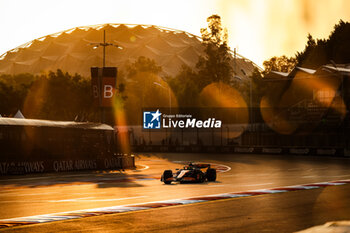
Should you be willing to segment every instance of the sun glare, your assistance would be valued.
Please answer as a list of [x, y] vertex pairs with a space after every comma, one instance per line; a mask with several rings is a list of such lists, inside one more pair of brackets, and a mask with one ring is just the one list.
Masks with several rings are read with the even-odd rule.
[[42, 0], [30, 1], [17, 1], [1, 0], [0, 5], [0, 22], [7, 22], [1, 25], [5, 36], [0, 38], [0, 54], [36, 38], [60, 31], [79, 26], [111, 23], [151, 24], [183, 30], [199, 36], [201, 28], [206, 26], [206, 18], [213, 14], [219, 14], [222, 18], [223, 24], [228, 30], [230, 48], [236, 48], [239, 53], [261, 66], [263, 61], [277, 55], [293, 56], [296, 51], [300, 51], [304, 48], [307, 34], [311, 33], [315, 38], [324, 38], [328, 36], [334, 24], [341, 19], [346, 21], [350, 20], [350, 2], [345, 0], [325, 1], [308, 0], [302, 1], [282, 1], [266, 0], [236, 1], [222, 0], [212, 1], [208, 0], [178, 1], [173, 2], [156, 0], [146, 1], [135, 0], [129, 1], [117, 1], [107, 0], [98, 2], [94, 1], [84, 1], [80, 0], [72, 1], [67, 0], [52, 2]]

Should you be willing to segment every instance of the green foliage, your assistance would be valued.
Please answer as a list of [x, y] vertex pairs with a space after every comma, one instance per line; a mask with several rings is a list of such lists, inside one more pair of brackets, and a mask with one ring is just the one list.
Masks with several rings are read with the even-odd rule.
[[207, 18], [208, 26], [207, 28], [201, 28], [202, 39], [204, 44], [209, 44], [214, 43], [212, 44], [218, 45], [227, 44], [227, 40], [228, 36], [227, 34], [227, 30], [222, 27], [221, 22], [221, 17], [218, 15], [211, 15], [211, 16]]
[[159, 74], [162, 70], [161, 66], [158, 66], [154, 60], [152, 59], [147, 58], [143, 56], [140, 56], [135, 62], [127, 64], [126, 71], [127, 69], [127, 76], [130, 77], [131, 77], [141, 72], [147, 72], [155, 74]]
[[26, 118], [60, 120], [74, 120], [77, 115], [80, 119], [93, 121], [96, 120], [96, 110], [92, 105], [91, 85], [90, 80], [85, 79], [78, 74], [72, 75], [59, 70], [39, 76], [35, 76], [30, 74], [8, 75], [4, 75], [0, 76], [0, 114], [9, 116], [14, 114], [20, 108]]
[[11, 75], [5, 74], [0, 75], [0, 81], [9, 85], [18, 87], [19, 86], [26, 86], [31, 85], [31, 83], [35, 80], [35, 76], [31, 74], [27, 73], [24, 73], [22, 74]]
[[231, 64], [232, 57], [230, 53], [230, 50], [227, 44], [227, 30], [222, 27], [220, 15], [213, 15], [207, 18], [208, 26], [209, 27], [201, 29], [202, 40], [202, 44], [204, 47], [205, 56], [199, 57], [196, 67], [197, 71], [193, 70], [189, 66], [184, 66], [176, 77], [169, 79], [169, 83], [177, 97], [179, 106], [189, 107], [198, 106], [199, 93], [201, 92], [203, 88], [212, 83], [217, 82], [222, 82], [232, 84], [231, 79], [233, 75], [233, 70]]
[[179, 105], [183, 107], [190, 107], [197, 106], [198, 104], [198, 98], [200, 91], [200, 90], [197, 84], [198, 76], [191, 68], [187, 66], [183, 66], [181, 70], [178, 75], [174, 78], [169, 79], [169, 84], [172, 89], [176, 95]]
[[[159, 75], [162, 70], [153, 59], [150, 59], [142, 56], [133, 62], [129, 62], [126, 66], [125, 73], [125, 84], [119, 84], [118, 88], [120, 93], [123, 90], [125, 94], [119, 95], [116, 101], [120, 109], [124, 111], [128, 124], [140, 124], [142, 112], [141, 113], [142, 108], [149, 107], [155, 107], [155, 102], [160, 107], [168, 107], [170, 102], [169, 99], [169, 91], [167, 83]], [[171, 103], [175, 104], [176, 100], [173, 97]]]
[[198, 74], [200, 78], [197, 83], [200, 89], [213, 82], [219, 82], [230, 83], [232, 76], [233, 72], [232, 67], [230, 63], [232, 59], [229, 48], [227, 44], [227, 30], [222, 28], [220, 15], [213, 15], [207, 18], [208, 28], [202, 28], [201, 31], [203, 44], [205, 48], [205, 52], [206, 56], [200, 57], [196, 67], [198, 70]]
[[76, 74], [73, 76], [67, 73], [63, 73], [61, 70], [57, 70], [55, 74], [54, 72], [49, 72], [48, 76], [46, 77], [48, 82], [47, 87], [46, 99], [44, 101], [43, 105], [43, 109], [41, 117], [46, 119], [61, 120], [71, 120], [75, 118], [75, 116], [90, 115], [89, 111], [92, 110], [91, 104], [92, 100], [91, 91], [91, 85], [90, 81], [81, 77], [80, 75]]
[[17, 110], [22, 108], [24, 100], [27, 95], [29, 87], [31, 86], [34, 79], [34, 76], [30, 74], [20, 74], [16, 75], [1, 75], [0, 78], [0, 114], [4, 116], [10, 116], [16, 113]]
[[315, 69], [322, 65], [331, 63], [331, 59], [336, 63], [350, 63], [350, 23], [340, 20], [338, 24], [336, 24], [328, 39], [323, 40], [319, 39], [315, 40], [309, 33], [307, 44], [303, 52], [298, 52], [296, 55], [298, 66], [301, 66]]
[[270, 58], [270, 59], [263, 62], [264, 70], [264, 74], [266, 74], [272, 71], [285, 72], [291, 72], [294, 68], [296, 66], [297, 60], [293, 57], [288, 58], [288, 57], [284, 55], [280, 57], [273, 56], [275, 57]]
[[337, 63], [350, 63], [350, 23], [341, 21], [335, 25], [333, 30], [328, 39], [314, 39], [311, 34], [308, 34], [307, 41], [304, 51], [297, 53], [295, 58], [289, 58], [285, 56], [271, 58], [263, 63], [265, 70], [261, 73], [256, 70], [251, 77], [253, 81], [253, 105], [258, 105], [262, 96], [274, 96], [277, 100], [288, 84], [289, 83], [281, 82], [272, 82], [264, 81], [263, 77], [271, 71], [290, 72], [296, 65], [309, 68], [316, 69], [325, 64], [329, 64], [332, 60]]

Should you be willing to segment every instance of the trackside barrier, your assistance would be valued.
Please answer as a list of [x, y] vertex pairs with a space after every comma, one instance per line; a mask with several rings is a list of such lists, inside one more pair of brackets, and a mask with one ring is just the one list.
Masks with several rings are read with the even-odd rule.
[[350, 152], [348, 152], [342, 148], [322, 148], [300, 147], [255, 147], [233, 146], [203, 146], [193, 145], [185, 146], [181, 145], [181, 146], [170, 145], [164, 146], [165, 145], [157, 146], [158, 145], [146, 146], [139, 145], [137, 146], [133, 146], [132, 149], [133, 152], [168, 152], [191, 153], [226, 153], [249, 154], [278, 154], [301, 155], [307, 155], [330, 156], [350, 156]]
[[110, 157], [98, 159], [86, 160], [59, 160], [37, 161], [8, 161], [0, 162], [0, 175], [18, 175], [32, 173], [61, 172], [79, 171], [86, 170], [105, 170], [118, 169], [135, 168], [135, 159], [133, 155], [124, 155], [122, 156]]

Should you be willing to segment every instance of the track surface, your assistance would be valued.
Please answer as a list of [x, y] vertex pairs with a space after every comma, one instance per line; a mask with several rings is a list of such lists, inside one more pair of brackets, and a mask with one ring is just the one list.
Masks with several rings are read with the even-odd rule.
[[[67, 173], [9, 177], [0, 177], [0, 219], [9, 219], [13, 218], [120, 205], [125, 205], [224, 193], [244, 191], [338, 180], [350, 179], [350, 159], [294, 156], [244, 155], [237, 155], [164, 154], [141, 155], [137, 160], [138, 170], [110, 173]], [[234, 232], [291, 232], [330, 221], [350, 219], [350, 185], [318, 189], [217, 201], [118, 214], [18, 227], [4, 228], [0, 231], [40, 232], [53, 231], [132, 231], [136, 232], [155, 231], [168, 231], [213, 232], [217, 231]], [[182, 167], [175, 161], [192, 161], [209, 162], [229, 166], [231, 170], [218, 174], [218, 181], [213, 183], [164, 185], [158, 180], [163, 170]]]

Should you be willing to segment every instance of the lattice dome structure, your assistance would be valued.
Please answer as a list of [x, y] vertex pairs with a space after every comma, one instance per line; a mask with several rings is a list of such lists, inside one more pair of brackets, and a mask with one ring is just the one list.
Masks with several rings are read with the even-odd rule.
[[[0, 74], [12, 74], [27, 73], [38, 74], [43, 72], [52, 71], [59, 69], [73, 74], [77, 73], [86, 77], [90, 77], [90, 67], [95, 66], [102, 66], [103, 57], [102, 52], [102, 48], [93, 49], [92, 43], [99, 43], [103, 42], [103, 30], [106, 30], [106, 42], [116, 44], [122, 47], [123, 49], [111, 46], [106, 47], [106, 66], [112, 66], [123, 67], [127, 61], [133, 61], [142, 56], [153, 59], [162, 67], [163, 74], [173, 76], [177, 75], [180, 70], [182, 65], [187, 65], [194, 68], [198, 60], [198, 56], [204, 55], [204, 49], [200, 39], [196, 36], [186, 32], [152, 25], [108, 24], [79, 27], [74, 28], [39, 38], [22, 45], [5, 53], [0, 56]], [[249, 77], [249, 76], [257, 66], [251, 61], [236, 53], [236, 55], [232, 65], [236, 76], [243, 80]]]

